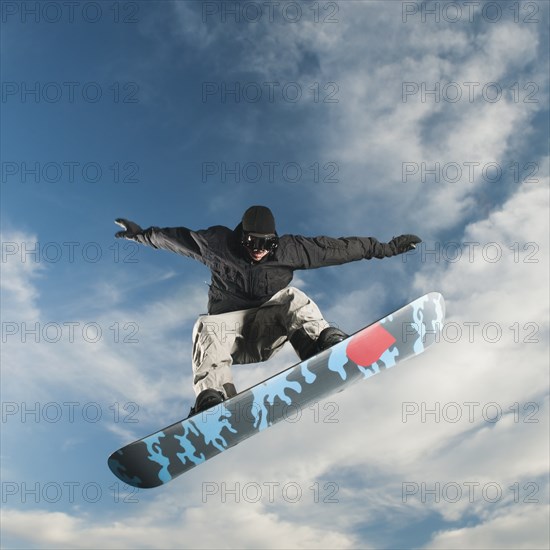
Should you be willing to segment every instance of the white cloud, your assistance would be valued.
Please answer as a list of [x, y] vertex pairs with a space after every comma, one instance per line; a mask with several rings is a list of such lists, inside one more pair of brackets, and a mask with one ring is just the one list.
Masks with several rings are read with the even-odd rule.
[[431, 549], [438, 550], [444, 548], [450, 550], [468, 548], [489, 548], [494, 549], [503, 548], [509, 548], [531, 550], [548, 548], [549, 537], [548, 516], [549, 512], [546, 506], [535, 507], [526, 505], [518, 509], [507, 511], [488, 521], [477, 526], [445, 531], [437, 533], [429, 544], [424, 547], [426, 550]]
[[[325, 156], [336, 159], [342, 164], [342, 182], [340, 192], [322, 195], [328, 210], [356, 211], [347, 219], [356, 225], [365, 211], [349, 208], [350, 200], [368, 206], [375, 201], [379, 212], [390, 212], [390, 217], [380, 217], [380, 223], [401, 219], [415, 224], [417, 230], [428, 234], [455, 227], [463, 220], [478, 214], [475, 194], [491, 185], [504, 185], [505, 178], [511, 175], [509, 165], [517, 158], [510, 148], [518, 144], [518, 134], [526, 140], [531, 130], [532, 118], [542, 108], [548, 77], [529, 65], [537, 56], [538, 37], [534, 28], [512, 24], [485, 26], [475, 37], [468, 34], [468, 26], [412, 24], [402, 25], [396, 47], [382, 53], [365, 45], [364, 36], [367, 31], [370, 44], [383, 43], [387, 27], [379, 23], [392, 12], [392, 8], [367, 11], [345, 6], [345, 14], [354, 16], [356, 24], [346, 35], [346, 57], [339, 49], [328, 52], [323, 57], [321, 79], [337, 81], [340, 86], [339, 104], [325, 111], [331, 126], [325, 141]], [[424, 184], [421, 178], [421, 163], [428, 169], [456, 162], [463, 172], [457, 183], [445, 181], [446, 174], [440, 175], [440, 183], [434, 183], [434, 175], [427, 175]], [[482, 176], [482, 170], [491, 163], [498, 163], [504, 173], [498, 183], [488, 183]], [[404, 182], [403, 166], [406, 162], [415, 163], [420, 170]], [[524, 101], [529, 90], [523, 87], [532, 82], [539, 88], [532, 103]], [[456, 82], [462, 97], [459, 102], [452, 101], [457, 87], [445, 88], [451, 82]], [[422, 98], [422, 87], [432, 91], [438, 85], [440, 93], [437, 100], [432, 93]], [[503, 94], [500, 100], [492, 102], [481, 96], [483, 91], [490, 100], [499, 88]], [[480, 163], [472, 179], [467, 163]], [[416, 91], [410, 95], [403, 95], [405, 85]], [[470, 101], [470, 90], [475, 90], [475, 97]]]
[[31, 543], [34, 548], [101, 548], [107, 545], [111, 548], [235, 548], [239, 547], [256, 548], [355, 548], [357, 543], [352, 537], [326, 526], [297, 525], [292, 521], [281, 519], [277, 514], [267, 511], [264, 506], [244, 503], [239, 506], [230, 506], [219, 503], [211, 506], [189, 507], [182, 511], [181, 506], [171, 501], [169, 507], [159, 499], [150, 505], [138, 517], [127, 517], [120, 521], [95, 521], [91, 518], [77, 517], [62, 512], [26, 511], [3, 509], [2, 518], [4, 536], [18, 537]]
[[2, 278], [1, 282], [3, 321], [7, 322], [25, 318], [32, 319], [40, 315], [37, 303], [39, 292], [36, 284], [44, 272], [43, 266], [39, 261], [35, 261], [39, 256], [32, 253], [37, 248], [37, 240], [34, 235], [25, 234], [19, 231], [8, 232], [4, 231], [2, 235]]
[[[313, 14], [303, 6], [303, 14], [295, 24], [285, 23], [282, 13], [284, 6], [278, 9], [278, 4], [271, 5], [271, 16], [268, 4], [248, 3], [256, 6], [257, 10], [246, 15], [246, 4], [236, 4], [238, 15], [232, 13], [222, 4], [211, 3], [202, 5], [202, 11], [194, 4], [175, 2], [174, 7], [177, 24], [173, 29], [174, 36], [183, 41], [191, 48], [199, 50], [203, 54], [213, 54], [219, 43], [230, 39], [232, 48], [238, 51], [238, 55], [234, 55], [232, 61], [235, 74], [239, 72], [253, 73], [262, 79], [269, 81], [279, 80], [279, 75], [283, 74], [291, 80], [299, 76], [304, 65], [304, 59], [309, 58], [310, 62], [319, 57], [342, 44], [343, 36], [341, 32], [335, 32], [335, 28], [341, 29], [341, 25], [320, 25], [313, 21]], [[210, 62], [217, 71], [223, 69], [226, 57], [218, 51], [216, 55], [211, 55]], [[294, 17], [289, 10], [289, 18]], [[235, 23], [238, 18], [242, 23]]]
[[510, 322], [521, 319], [548, 323], [548, 246], [549, 225], [548, 214], [547, 174], [543, 172], [536, 182], [523, 184], [506, 202], [502, 207], [490, 214], [488, 218], [469, 225], [465, 228], [461, 243], [472, 243], [462, 247], [462, 254], [456, 263], [445, 262], [445, 253], [440, 254], [438, 261], [449, 264], [445, 271], [438, 270], [434, 272], [431, 265], [427, 263], [415, 281], [415, 286], [418, 290], [428, 284], [437, 285], [460, 310], [460, 316], [474, 311], [487, 321], [492, 317]]

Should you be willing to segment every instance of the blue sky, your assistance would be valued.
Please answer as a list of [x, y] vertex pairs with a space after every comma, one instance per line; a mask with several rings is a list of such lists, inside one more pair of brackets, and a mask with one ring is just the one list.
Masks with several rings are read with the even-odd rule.
[[[6, 548], [465, 548], [544, 548], [548, 546], [548, 11], [547, 2], [326, 2], [135, 2], [3, 2], [1, 15], [2, 413], [2, 546]], [[205, 227], [218, 224], [234, 227], [251, 204], [266, 204], [275, 212], [279, 233], [373, 236], [384, 242], [401, 233], [415, 233], [425, 241], [417, 252], [401, 257], [296, 273], [294, 284], [313, 296], [329, 321], [352, 332], [427, 291], [438, 290], [446, 296], [448, 325], [440, 343], [423, 356], [307, 410], [296, 423], [282, 423], [160, 489], [133, 493], [113, 479], [105, 460], [113, 450], [185, 416], [193, 401], [190, 366], [191, 330], [196, 317], [206, 309], [208, 270], [188, 259], [113, 239], [116, 217], [126, 217], [142, 225]], [[289, 346], [266, 364], [234, 367], [236, 385], [242, 390], [293, 363], [296, 357]]]

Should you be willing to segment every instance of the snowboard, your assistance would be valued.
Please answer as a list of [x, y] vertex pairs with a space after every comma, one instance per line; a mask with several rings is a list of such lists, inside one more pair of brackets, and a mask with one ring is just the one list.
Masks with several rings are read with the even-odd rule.
[[167, 483], [180, 475], [313, 403], [359, 380], [371, 377], [411, 357], [418, 355], [439, 339], [445, 315], [445, 304], [441, 294], [432, 291], [345, 339], [334, 346], [277, 374], [212, 408], [173, 424], [155, 433], [129, 444], [114, 452], [108, 459], [108, 466], [119, 479], [129, 485], [140, 488], [153, 488]]

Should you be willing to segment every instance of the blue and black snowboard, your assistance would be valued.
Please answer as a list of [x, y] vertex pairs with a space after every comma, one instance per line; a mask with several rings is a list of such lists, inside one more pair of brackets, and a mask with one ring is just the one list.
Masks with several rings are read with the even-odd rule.
[[123, 482], [139, 488], [150, 488], [162, 485], [247, 438], [265, 429], [301, 409], [361, 379], [370, 377], [406, 359], [421, 353], [438, 339], [444, 321], [445, 309], [444, 300], [441, 294], [434, 292], [425, 295], [351, 336], [347, 339], [311, 358], [295, 365], [218, 405], [128, 445], [113, 453], [108, 460], [109, 469]]

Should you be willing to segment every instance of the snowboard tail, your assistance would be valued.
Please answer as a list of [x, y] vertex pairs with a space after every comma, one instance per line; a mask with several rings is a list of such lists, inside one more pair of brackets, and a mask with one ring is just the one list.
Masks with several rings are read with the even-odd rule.
[[218, 405], [130, 444], [113, 453], [107, 461], [111, 471], [122, 481], [135, 487], [150, 488], [162, 485], [229, 448], [285, 418], [290, 414], [357, 381], [374, 375], [422, 352], [439, 339], [445, 315], [445, 304], [441, 294], [432, 291], [400, 309], [363, 329], [341, 342], [309, 359], [303, 361], [242, 392]]

